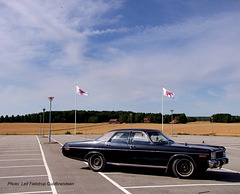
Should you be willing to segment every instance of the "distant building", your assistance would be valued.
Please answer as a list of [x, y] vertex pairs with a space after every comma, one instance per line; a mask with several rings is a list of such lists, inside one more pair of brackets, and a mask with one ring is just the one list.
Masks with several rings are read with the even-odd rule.
[[174, 120], [169, 123], [171, 124], [176, 124], [177, 122], [178, 121]]
[[150, 123], [150, 119], [148, 118], [144, 118], [144, 123]]
[[109, 124], [120, 124], [120, 122], [116, 119], [110, 119], [109, 122]]

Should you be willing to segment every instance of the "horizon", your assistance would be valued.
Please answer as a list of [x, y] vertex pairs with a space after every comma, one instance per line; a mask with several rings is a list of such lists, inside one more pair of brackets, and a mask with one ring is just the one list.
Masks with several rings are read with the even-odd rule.
[[[153, 114], [161, 114], [161, 112], [136, 112], [132, 111], [118, 110], [114, 111], [116, 110], [109, 110], [111, 111], [105, 110], [79, 110], [81, 109], [77, 110], [77, 112], [80, 111], [84, 111], [88, 112], [92, 111], [101, 112], [129, 112], [136, 113]], [[185, 113], [177, 113], [173, 112], [173, 115], [178, 114], [185, 114], [187, 118], [188, 117], [200, 117], [198, 118], [204, 117], [202, 118], [206, 117], [207, 118], [217, 114], [230, 114], [232, 116], [240, 116], [238, 115], [233, 115], [229, 113], [213, 113], [213, 115], [208, 116], [200, 115], [196, 115], [194, 116], [190, 115], [190, 116]], [[14, 117], [18, 116], [22, 116], [36, 114], [41, 114], [44, 112], [33, 112], [35, 113], [30, 113], [19, 115], [20, 114], [16, 115], [0, 115], [1, 118], [1, 116], [6, 117], [6, 116], [10, 117], [14, 116]], [[51, 112], [66, 112], [75, 111], [74, 109], [72, 110], [51, 110]], [[49, 110], [46, 110], [45, 113], [50, 112]], [[166, 113], [166, 114], [163, 115], [171, 115], [171, 112], [170, 114]]]

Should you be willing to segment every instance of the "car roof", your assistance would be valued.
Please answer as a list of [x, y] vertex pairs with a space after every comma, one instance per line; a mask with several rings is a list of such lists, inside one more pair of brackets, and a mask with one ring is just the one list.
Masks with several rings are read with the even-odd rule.
[[133, 131], [146, 132], [150, 132], [150, 131], [154, 132], [152, 131], [159, 132], [159, 130], [153, 129], [114, 129], [116, 130], [111, 130], [111, 132], [117, 131], [115, 132], [120, 131], [130, 131], [128, 132]]

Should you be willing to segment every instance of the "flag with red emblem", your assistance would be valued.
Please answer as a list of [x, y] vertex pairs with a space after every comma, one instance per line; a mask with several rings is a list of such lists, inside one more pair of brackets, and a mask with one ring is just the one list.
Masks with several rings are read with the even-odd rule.
[[76, 85], [76, 93], [79, 94], [87, 96], [89, 95], [88, 92], [86, 92], [80, 89], [78, 85]]
[[163, 87], [163, 95], [169, 97], [173, 99], [175, 98], [175, 94], [168, 90]]

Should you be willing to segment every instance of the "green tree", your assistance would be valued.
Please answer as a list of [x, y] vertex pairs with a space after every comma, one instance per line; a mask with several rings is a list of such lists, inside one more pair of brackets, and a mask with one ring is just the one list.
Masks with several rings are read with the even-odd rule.
[[138, 123], [142, 122], [145, 117], [146, 117], [145, 113], [136, 113], [135, 116], [135, 122]]
[[13, 115], [9, 118], [9, 122], [15, 122], [15, 116]]
[[179, 115], [179, 123], [187, 123], [188, 121], [186, 115], [183, 113]]
[[90, 116], [88, 120], [89, 123], [98, 123], [98, 117], [96, 116]]
[[9, 118], [8, 115], [6, 115], [4, 121], [5, 122], [9, 122]]
[[228, 123], [230, 123], [232, 120], [232, 116], [229, 114], [215, 114], [211, 117], [213, 117], [213, 122]]
[[0, 123], [4, 122], [5, 121], [4, 116], [1, 116], [0, 119]]
[[171, 115], [164, 115], [163, 122], [166, 123], [170, 123], [171, 121]]
[[21, 122], [21, 118], [20, 115], [17, 115], [15, 119], [15, 122]]
[[196, 122], [197, 121], [196, 117], [187, 117], [188, 122]]
[[120, 114], [119, 121], [123, 123], [127, 123], [129, 120], [129, 116], [126, 114], [122, 114], [121, 116]]

